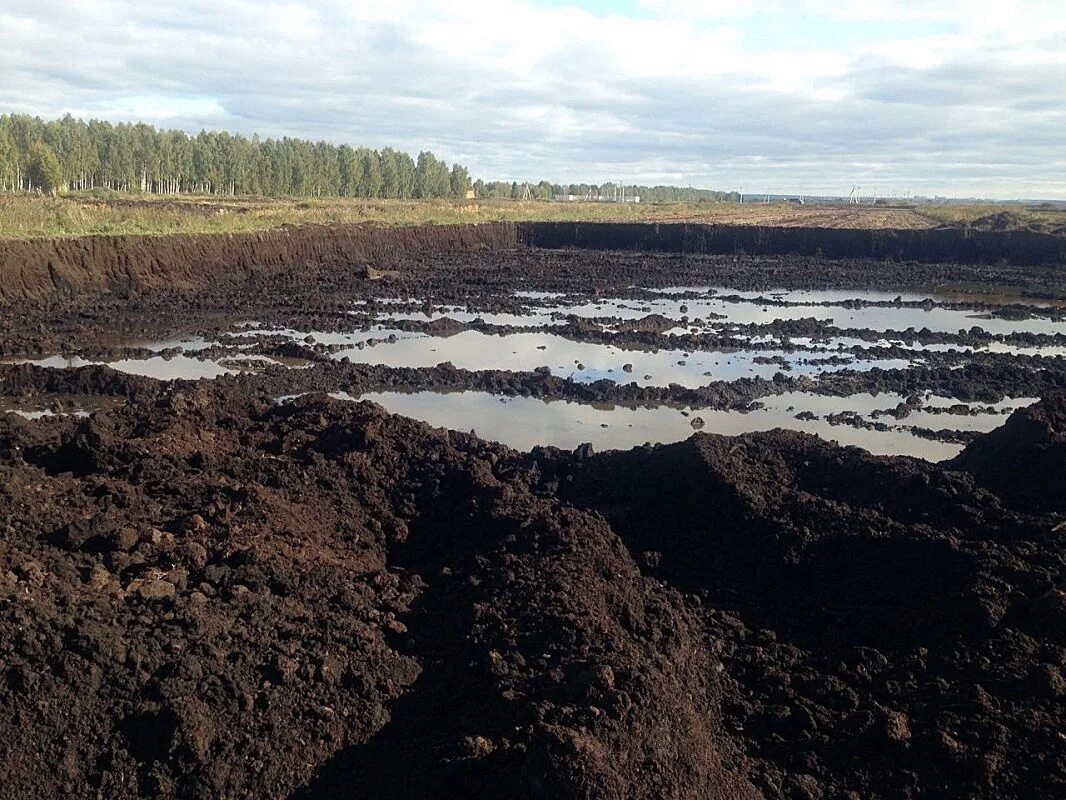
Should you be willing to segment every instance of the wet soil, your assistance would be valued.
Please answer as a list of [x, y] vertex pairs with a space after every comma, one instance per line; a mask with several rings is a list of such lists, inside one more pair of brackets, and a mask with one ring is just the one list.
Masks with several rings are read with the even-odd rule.
[[[1060, 347], [1062, 267], [755, 256], [513, 249], [462, 233], [451, 250], [415, 238], [402, 254], [366, 245], [367, 260], [341, 266], [342, 249], [298, 273], [279, 260], [214, 284], [137, 281], [111, 293], [29, 296], [2, 308], [0, 352], [9, 359], [48, 356], [226, 366], [211, 380], [160, 380], [98, 365], [0, 364], [0, 406], [50, 413], [0, 416], [0, 798], [328, 798], [1028, 798], [1066, 795], [1066, 490], [1066, 366], [1038, 349]], [[325, 393], [480, 390], [501, 397], [692, 407], [691, 435], [682, 442], [600, 453], [592, 447], [513, 449]], [[545, 368], [518, 370], [360, 363], [350, 337], [482, 334], [504, 341], [523, 330], [534, 300], [562, 340], [618, 348], [618, 379], [576, 381]], [[750, 410], [793, 393], [840, 398], [876, 393], [865, 412], [836, 411], [825, 420], [843, 429], [898, 425], [965, 449], [949, 462], [879, 456], [785, 429], [729, 437], [700, 432], [695, 409]], [[873, 308], [958, 310], [1044, 324], [1045, 332], [978, 330], [878, 330], [831, 325], [771, 289], [888, 291]], [[572, 312], [604, 298], [649, 303], [658, 288], [705, 286], [757, 292], [798, 318], [732, 324], [707, 318], [678, 338], [671, 315]], [[768, 376], [657, 385], [623, 368], [645, 352], [733, 347], [758, 359]], [[960, 429], [962, 419], [1000, 415], [996, 403], [1041, 397], [990, 434]], [[868, 345], [897, 337], [882, 348], [904, 366], [866, 369]], [[925, 299], [926, 292], [969, 287], [964, 300]], [[417, 314], [376, 330], [385, 311]], [[671, 290], [695, 307], [699, 290]], [[795, 352], [818, 367], [804, 375]]]
[[844, 449], [803, 434], [776, 432], [732, 438], [698, 434], [682, 444], [603, 454], [538, 449], [526, 454], [389, 415], [376, 406], [311, 395], [281, 405], [240, 378], [169, 384], [128, 377], [125, 406], [84, 419], [0, 417], [0, 505], [4, 510], [1, 632], [4, 787], [10, 797], [426, 797], [1051, 797], [1066, 789], [1062, 755], [1066, 606], [1063, 601], [1063, 493], [1045, 492], [1039, 509], [1026, 501], [1034, 479], [1064, 473], [1063, 393], [1016, 414], [1008, 425], [1029, 435], [981, 437], [950, 467]]

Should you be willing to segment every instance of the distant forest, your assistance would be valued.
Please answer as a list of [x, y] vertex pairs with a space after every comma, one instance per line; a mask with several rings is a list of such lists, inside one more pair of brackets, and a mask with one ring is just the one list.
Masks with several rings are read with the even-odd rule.
[[0, 191], [52, 193], [98, 189], [166, 195], [195, 194], [416, 199], [427, 198], [466, 198], [471, 190], [477, 198], [544, 199], [572, 195], [578, 199], [640, 199], [644, 202], [688, 201], [734, 199], [735, 194], [688, 188], [607, 184], [600, 185], [471, 181], [467, 167], [457, 163], [450, 166], [427, 150], [415, 157], [388, 147], [380, 150], [290, 138], [262, 138], [203, 131], [193, 137], [180, 130], [160, 130], [143, 123], [84, 122], [69, 115], [54, 122], [26, 115], [0, 114]]

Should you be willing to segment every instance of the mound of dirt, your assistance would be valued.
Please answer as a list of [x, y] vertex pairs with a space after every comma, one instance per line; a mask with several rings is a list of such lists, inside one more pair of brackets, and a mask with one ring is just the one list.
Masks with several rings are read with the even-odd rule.
[[28, 398], [42, 394], [102, 395], [117, 397], [140, 397], [153, 395], [160, 390], [160, 384], [154, 380], [117, 371], [101, 365], [94, 365], [73, 369], [52, 369], [28, 364], [0, 364], [0, 395], [15, 398]]
[[708, 636], [726, 674], [725, 726], [757, 761], [750, 777], [766, 797], [1020, 797], [1053, 795], [1066, 790], [1061, 736], [1066, 605], [1060, 584], [1065, 557], [1050, 524], [999, 508], [967, 475], [909, 459], [881, 459], [856, 448], [841, 449], [804, 434], [777, 432], [728, 438], [699, 434], [682, 444], [572, 459], [553, 477], [568, 502], [602, 513], [649, 575], [698, 598]]
[[[85, 419], [0, 417], [0, 779], [8, 797], [315, 798], [985, 798], [1061, 796], [1065, 790], [1066, 604], [1061, 583], [1066, 561], [1053, 519], [1003, 504], [975, 473], [904, 458], [884, 458], [782, 430], [733, 438], [699, 434], [680, 444], [601, 454], [540, 449], [526, 454], [387, 414], [377, 406], [310, 395], [279, 405], [248, 376], [131, 392], [79, 370], [70, 385], [127, 395], [126, 405]], [[1019, 460], [1062, 432], [1062, 398], [1052, 398], [1012, 423], [1034, 432], [1012, 443]]]
[[720, 682], [696, 615], [675, 592], [644, 576], [604, 520], [532, 492], [535, 470], [504, 448], [389, 416], [377, 407], [308, 397], [282, 406], [234, 392], [221, 383], [169, 390], [79, 422], [55, 418], [35, 424], [0, 415], [0, 500], [4, 570], [0, 572], [0, 738], [0, 779], [10, 797], [501, 797], [758, 797], [743, 776], [743, 757], [720, 731]]
[[1066, 511], [1066, 392], [1056, 392], [1034, 406], [1014, 412], [1003, 426], [973, 442], [951, 462], [951, 466], [973, 473], [982, 484], [1020, 508], [1041, 511]]
[[1030, 229], [1025, 220], [1017, 214], [1009, 211], [1003, 211], [975, 219], [969, 223], [968, 227], [974, 230], [991, 231], [1009, 231]]

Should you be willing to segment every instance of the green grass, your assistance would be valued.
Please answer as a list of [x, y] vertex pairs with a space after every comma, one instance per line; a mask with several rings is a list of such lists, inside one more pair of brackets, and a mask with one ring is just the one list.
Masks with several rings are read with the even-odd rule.
[[485, 202], [322, 199], [281, 199], [250, 197], [203, 197], [151, 198], [98, 192], [52, 198], [29, 196], [0, 195], [0, 238], [23, 239], [121, 234], [150, 235], [251, 232], [274, 229], [288, 225], [376, 223], [395, 225], [472, 223], [478, 222], [532, 220], [627, 220], [688, 218], [721, 204], [620, 205], [593, 203], [556, 203], [525, 201], [491, 201]]
[[1023, 224], [1066, 225], [1066, 211], [1011, 205], [984, 206], [928, 205], [903, 208], [864, 206], [793, 206], [787, 203], [747, 204], [712, 202], [656, 204], [556, 203], [532, 201], [424, 201], [193, 196], [163, 197], [124, 194], [98, 190], [53, 198], [0, 193], [0, 239], [24, 239], [110, 235], [153, 235], [256, 232], [287, 226], [374, 223], [396, 225], [475, 223], [497, 221], [698, 221], [719, 223], [779, 225], [798, 224], [832, 227], [912, 227], [933, 224], [964, 224], [984, 216], [1006, 211], [1017, 214]]

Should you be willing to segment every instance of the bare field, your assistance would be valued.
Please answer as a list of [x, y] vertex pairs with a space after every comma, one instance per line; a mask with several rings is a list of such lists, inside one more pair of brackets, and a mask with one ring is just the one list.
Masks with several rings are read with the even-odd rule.
[[[695, 222], [784, 227], [814, 227], [856, 229], [922, 229], [944, 224], [965, 224], [989, 214], [988, 207], [953, 206], [947, 211], [940, 207], [848, 206], [801, 206], [790, 203], [683, 203], [624, 205], [601, 203], [554, 203], [535, 201], [370, 200], [337, 198], [192, 197], [164, 197], [86, 194], [56, 197], [0, 196], [0, 238], [15, 239], [126, 234], [231, 233], [271, 230], [289, 225], [378, 223], [398, 225], [468, 223], [499, 221], [542, 221]], [[1023, 224], [1031, 215], [1020, 205], [1011, 210]]]
[[924, 229], [934, 227], [939, 223], [911, 208], [871, 206], [801, 206], [789, 203], [765, 203], [739, 204], [728, 203], [708, 205], [690, 216], [680, 217], [676, 215], [664, 216], [662, 221], [735, 224], [780, 227], [807, 227], [849, 229]]

